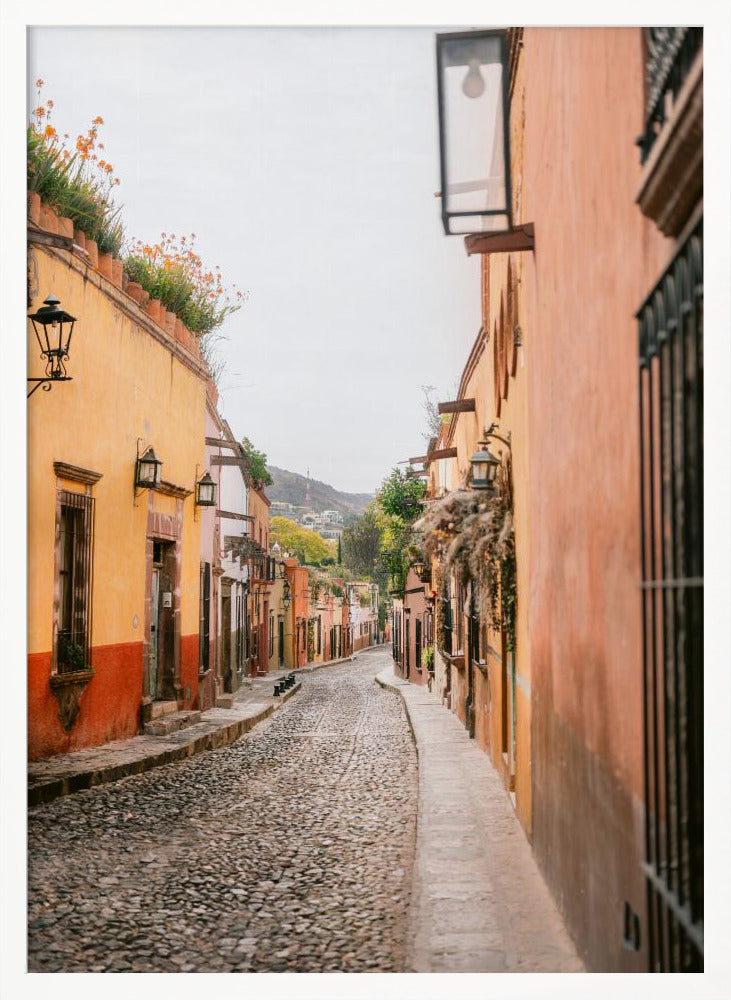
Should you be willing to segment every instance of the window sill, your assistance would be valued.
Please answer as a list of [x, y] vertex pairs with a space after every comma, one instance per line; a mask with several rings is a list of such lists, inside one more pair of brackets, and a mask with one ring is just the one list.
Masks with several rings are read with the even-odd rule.
[[95, 676], [95, 672], [91, 667], [84, 670], [71, 671], [60, 673], [52, 674], [50, 678], [51, 687], [56, 688], [61, 688], [70, 685], [89, 682]]
[[464, 654], [461, 650], [453, 654], [443, 653], [443, 657], [449, 664], [454, 666], [460, 670], [464, 670], [465, 666], [465, 661]]

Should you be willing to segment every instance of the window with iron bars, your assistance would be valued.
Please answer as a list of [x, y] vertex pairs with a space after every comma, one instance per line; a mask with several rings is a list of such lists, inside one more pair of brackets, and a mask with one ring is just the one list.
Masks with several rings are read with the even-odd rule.
[[672, 263], [639, 310], [639, 411], [640, 433], [644, 727], [645, 857], [649, 931], [649, 961], [652, 972], [703, 971], [703, 548], [703, 249], [701, 220], [678, 251]]
[[240, 586], [236, 590], [235, 619], [235, 657], [237, 670], [242, 670], [245, 657], [245, 606], [246, 598]]
[[210, 668], [210, 620], [211, 598], [211, 563], [205, 562], [200, 565], [199, 599], [199, 670], [202, 674]]
[[441, 603], [441, 608], [443, 643], [443, 651], [449, 655], [453, 654], [452, 618], [451, 585], [447, 582], [444, 587], [444, 591], [440, 599]]
[[58, 526], [59, 538], [57, 554], [59, 594], [56, 654], [56, 672], [67, 673], [91, 668], [91, 619], [92, 595], [94, 499], [86, 495], [63, 490], [58, 490]]

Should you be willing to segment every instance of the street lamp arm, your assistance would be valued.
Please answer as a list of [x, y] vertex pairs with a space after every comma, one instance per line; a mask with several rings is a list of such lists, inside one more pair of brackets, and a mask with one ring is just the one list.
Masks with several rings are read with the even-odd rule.
[[497, 422], [493, 422], [489, 427], [484, 430], [483, 435], [485, 441], [478, 441], [479, 444], [487, 443], [487, 439], [494, 438], [502, 442], [511, 451], [510, 435], [509, 431], [507, 438], [497, 433], [494, 428], [498, 426]]
[[30, 398], [36, 390], [40, 387], [45, 391], [50, 391], [54, 383], [73, 380], [71, 376], [60, 376], [62, 377], [27, 378], [27, 382], [32, 383], [36, 383], [28, 393], [26, 398]]

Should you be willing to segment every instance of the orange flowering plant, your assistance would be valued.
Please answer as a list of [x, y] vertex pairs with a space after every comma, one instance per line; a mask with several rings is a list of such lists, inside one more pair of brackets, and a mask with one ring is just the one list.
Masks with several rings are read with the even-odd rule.
[[195, 249], [195, 233], [188, 237], [162, 233], [159, 241], [153, 244], [135, 240], [124, 260], [124, 267], [130, 279], [139, 283], [152, 297], [160, 299], [168, 310], [176, 313], [190, 331], [199, 335], [206, 335], [219, 328], [227, 316], [240, 308], [245, 295], [233, 285], [230, 292], [224, 288], [220, 267], [206, 268]]
[[27, 131], [27, 150], [28, 190], [37, 192], [45, 202], [61, 215], [71, 218], [77, 228], [96, 241], [101, 252], [119, 253], [124, 239], [124, 232], [119, 216], [120, 208], [115, 205], [112, 196], [113, 188], [120, 183], [111, 164], [102, 154], [105, 146], [99, 139], [99, 131], [104, 122], [100, 116], [93, 119], [87, 131], [78, 135], [72, 144], [69, 134], [59, 135], [52, 121], [54, 106], [53, 99], [42, 101], [41, 92], [45, 82], [39, 78], [36, 82], [37, 100]]

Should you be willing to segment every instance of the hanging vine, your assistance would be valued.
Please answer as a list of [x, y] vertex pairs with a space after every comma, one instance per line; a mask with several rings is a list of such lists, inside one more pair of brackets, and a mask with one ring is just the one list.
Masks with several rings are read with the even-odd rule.
[[[454, 568], [464, 584], [471, 580], [479, 603], [486, 609], [488, 621], [492, 629], [503, 632], [508, 650], [515, 649], [517, 598], [514, 530], [512, 512], [512, 495], [509, 467], [503, 467], [498, 476], [495, 490], [491, 494], [474, 490], [457, 490], [431, 505], [428, 511], [414, 527], [423, 532], [425, 551], [441, 563], [447, 571]], [[438, 644], [444, 649], [445, 627], [443, 620], [438, 623]]]
[[437, 597], [435, 604], [435, 624], [436, 644], [442, 654], [449, 652], [449, 644], [447, 638], [447, 620], [446, 607], [448, 596], [446, 577], [442, 568], [438, 562], [434, 571], [434, 585], [436, 589]]
[[315, 618], [309, 618], [307, 625], [307, 656], [308, 662], [314, 661], [315, 655]]

